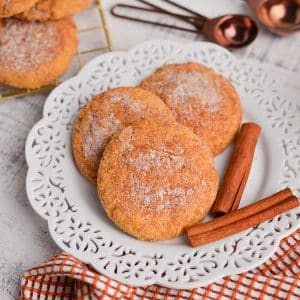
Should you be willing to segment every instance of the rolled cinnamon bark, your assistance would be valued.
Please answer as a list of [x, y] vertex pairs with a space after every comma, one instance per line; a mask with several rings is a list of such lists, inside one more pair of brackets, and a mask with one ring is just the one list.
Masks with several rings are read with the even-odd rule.
[[214, 230], [216, 229], [241, 220], [245, 218], [258, 213], [269, 208], [274, 205], [283, 201], [293, 196], [292, 191], [288, 188], [280, 191], [274, 194], [256, 202], [238, 210], [231, 213], [215, 219], [205, 223], [195, 225], [190, 227], [186, 229], [186, 231], [189, 237], [200, 234], [205, 232]]
[[[250, 215], [247, 217], [240, 220], [218, 228], [195, 235], [189, 236], [189, 240], [192, 246], [195, 247], [212, 242], [237, 233], [249, 228], [276, 216], [277, 215], [289, 210], [299, 205], [299, 200], [294, 196], [293, 196], [255, 214]], [[226, 216], [230, 217], [230, 214]]]
[[253, 159], [256, 144], [261, 131], [261, 127], [254, 123], [244, 123], [241, 128], [236, 140], [233, 152], [222, 183], [220, 187], [215, 201], [210, 213], [217, 215], [222, 215], [233, 211], [237, 209], [239, 205], [244, 189], [248, 179]]

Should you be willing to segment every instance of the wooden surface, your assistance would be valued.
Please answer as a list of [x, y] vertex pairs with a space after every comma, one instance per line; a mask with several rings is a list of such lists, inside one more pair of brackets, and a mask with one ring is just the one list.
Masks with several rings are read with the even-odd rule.
[[[44, 93], [6, 101], [0, 101], [0, 300], [16, 299], [19, 289], [19, 283], [20, 275], [27, 269], [47, 259], [59, 251], [58, 247], [53, 243], [48, 233], [47, 225], [32, 209], [27, 200], [25, 189], [25, 182], [27, 170], [24, 153], [24, 148], [27, 135], [31, 128], [41, 117], [44, 102], [48, 94]], [[243, 50], [235, 51], [237, 56], [253, 59], [264, 65], [279, 82], [286, 96], [299, 103], [300, 95], [300, 33], [284, 38], [276, 37], [262, 28], [254, 44]], [[194, 35], [166, 30], [146, 25], [137, 26], [133, 23], [114, 19], [107, 14], [111, 30], [114, 50], [123, 50], [141, 41], [148, 39], [171, 39], [187, 41], [202, 39]], [[239, 12], [249, 12], [244, 1], [238, 0], [209, 0], [209, 8], [206, 1], [185, 1], [181, 2], [190, 6], [191, 2], [200, 11], [205, 10], [206, 14], [212, 16], [230, 11]], [[115, 1], [106, 0], [104, 3], [107, 10]], [[206, 7], [197, 7], [202, 5], [206, 2]]]

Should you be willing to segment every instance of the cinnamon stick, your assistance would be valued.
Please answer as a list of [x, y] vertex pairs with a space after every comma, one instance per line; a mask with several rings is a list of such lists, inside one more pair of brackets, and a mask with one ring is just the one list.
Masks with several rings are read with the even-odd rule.
[[258, 213], [271, 207], [280, 202], [293, 196], [292, 191], [288, 188], [280, 191], [274, 194], [256, 202], [238, 210], [224, 216], [217, 218], [205, 223], [195, 225], [190, 227], [186, 230], [189, 237], [200, 234], [205, 232], [214, 230], [233, 223], [246, 218], [252, 215], [258, 214]]
[[[253, 215], [250, 215], [247, 217], [230, 224], [208, 231], [195, 235], [189, 236], [189, 240], [192, 246], [195, 247], [218, 240], [231, 235], [235, 234], [251, 227], [257, 225], [262, 222], [274, 217], [279, 214], [289, 210], [299, 205], [299, 201], [294, 195], [268, 208]], [[227, 215], [230, 216], [231, 214]]]
[[221, 215], [234, 211], [238, 208], [242, 195], [248, 179], [253, 159], [256, 144], [262, 127], [254, 123], [244, 123], [241, 128], [237, 137], [232, 155], [222, 183], [220, 187], [214, 204], [211, 210], [211, 213]]

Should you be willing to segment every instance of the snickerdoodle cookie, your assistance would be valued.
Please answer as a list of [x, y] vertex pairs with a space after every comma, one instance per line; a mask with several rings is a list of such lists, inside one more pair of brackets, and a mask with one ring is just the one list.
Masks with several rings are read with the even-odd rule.
[[153, 94], [140, 88], [126, 87], [121, 87], [112, 89], [94, 97], [79, 113], [74, 125], [73, 134], [73, 151], [75, 160], [78, 167], [82, 174], [92, 183], [96, 184], [97, 175], [100, 159], [106, 145], [115, 132], [132, 123], [140, 120], [144, 118], [163, 120], [174, 122], [174, 118], [171, 112], [160, 98]]
[[23, 19], [30, 21], [35, 20], [41, 21], [52, 20], [56, 20], [76, 13], [86, 8], [91, 4], [92, 0], [39, 0], [34, 6], [29, 9], [24, 11], [16, 17]]
[[23, 12], [23, 11], [28, 9], [34, 5], [38, 0], [0, 0], [0, 18], [6, 18], [17, 14]]
[[213, 156], [210, 147], [188, 128], [175, 122], [166, 124], [149, 120], [144, 120], [127, 127], [111, 139], [105, 150], [100, 164], [97, 183], [99, 197], [107, 214], [112, 221], [124, 231], [142, 240], [154, 241], [174, 238], [182, 233], [183, 229], [190, 226], [203, 219], [213, 203], [217, 190], [218, 176], [214, 166]]
[[157, 70], [140, 84], [141, 87], [156, 94], [164, 101], [174, 114], [177, 121], [189, 127], [199, 136], [208, 143], [215, 155], [223, 151], [232, 140], [237, 132], [240, 126], [242, 115], [242, 109], [239, 97], [229, 80], [220, 75], [211, 69], [197, 63], [189, 62], [189, 63], [165, 65]]
[[77, 43], [76, 27], [71, 17], [57, 21], [41, 22], [27, 22], [14, 19], [6, 19], [4, 22], [4, 27], [0, 36], [0, 82], [19, 88], [28, 88], [30, 89], [42, 87], [52, 83], [67, 70], [76, 51]]

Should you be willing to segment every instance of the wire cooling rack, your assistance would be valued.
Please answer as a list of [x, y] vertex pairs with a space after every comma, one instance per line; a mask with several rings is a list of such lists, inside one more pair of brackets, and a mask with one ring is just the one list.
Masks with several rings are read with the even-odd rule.
[[0, 100], [5, 100], [44, 91], [48, 91], [52, 89], [61, 82], [77, 74], [78, 72], [87, 61], [98, 55], [112, 50], [112, 44], [101, 0], [95, 0], [92, 6], [84, 11], [74, 16], [74, 19], [78, 29], [79, 45], [75, 56], [68, 72], [55, 84], [38, 89], [17, 89], [9, 87], [5, 85], [0, 85]]

